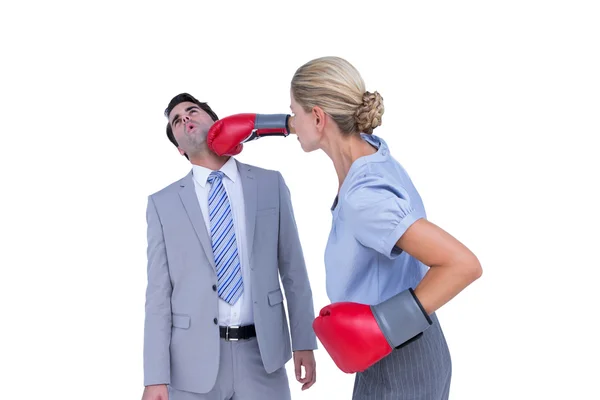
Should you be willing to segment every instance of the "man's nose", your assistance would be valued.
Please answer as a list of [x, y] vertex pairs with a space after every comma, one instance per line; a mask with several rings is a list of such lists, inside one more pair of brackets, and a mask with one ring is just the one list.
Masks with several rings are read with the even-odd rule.
[[185, 123], [189, 122], [190, 118], [189, 115], [185, 115], [182, 117], [182, 121]]

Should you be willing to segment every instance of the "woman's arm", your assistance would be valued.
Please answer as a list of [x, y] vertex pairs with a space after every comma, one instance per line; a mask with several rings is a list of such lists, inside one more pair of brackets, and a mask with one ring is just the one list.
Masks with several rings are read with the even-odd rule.
[[482, 275], [482, 269], [478, 259], [465, 245], [436, 225], [423, 218], [414, 222], [399, 239], [395, 245], [431, 268], [413, 291], [427, 313], [431, 314], [440, 308]]

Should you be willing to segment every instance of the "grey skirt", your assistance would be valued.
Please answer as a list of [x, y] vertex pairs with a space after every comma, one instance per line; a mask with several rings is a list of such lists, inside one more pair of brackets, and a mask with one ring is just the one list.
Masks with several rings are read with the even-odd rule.
[[393, 351], [389, 355], [366, 370], [356, 374], [352, 400], [445, 400], [449, 398], [449, 393], [452, 367], [450, 353], [437, 316], [431, 315], [433, 323], [423, 334], [420, 338], [400, 348]]

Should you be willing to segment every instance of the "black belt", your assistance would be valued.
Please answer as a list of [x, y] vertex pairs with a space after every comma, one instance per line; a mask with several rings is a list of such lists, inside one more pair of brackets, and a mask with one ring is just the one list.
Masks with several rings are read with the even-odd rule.
[[249, 339], [256, 336], [255, 325], [248, 325], [246, 326], [220, 326], [220, 337], [226, 340], [230, 341], [234, 341], [246, 339]]

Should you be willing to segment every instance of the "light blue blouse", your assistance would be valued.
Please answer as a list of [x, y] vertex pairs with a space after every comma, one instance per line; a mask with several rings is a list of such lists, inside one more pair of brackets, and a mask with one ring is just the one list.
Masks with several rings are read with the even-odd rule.
[[404, 168], [392, 157], [384, 140], [374, 135], [361, 134], [362, 138], [379, 149], [375, 154], [361, 157], [352, 164], [331, 209], [332, 213], [332, 225], [325, 252], [326, 281], [327, 293], [331, 302], [349, 301], [372, 305], [379, 303], [410, 287], [415, 288], [429, 268], [413, 257], [398, 248], [394, 245], [412, 223], [427, 216], [421, 198]]

